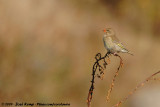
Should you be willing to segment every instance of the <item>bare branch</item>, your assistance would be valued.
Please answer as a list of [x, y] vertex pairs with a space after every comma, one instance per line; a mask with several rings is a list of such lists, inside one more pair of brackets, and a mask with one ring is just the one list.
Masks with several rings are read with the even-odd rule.
[[[87, 101], [88, 107], [90, 107], [90, 105], [92, 98], [94, 88], [95, 78], [96, 76], [95, 75], [98, 68], [99, 74], [97, 74], [99, 78], [100, 77], [102, 80], [104, 75], [104, 69], [106, 68], [106, 64], [107, 66], [108, 64], [106, 60], [106, 57], [110, 58], [109, 57], [109, 55], [112, 53], [108, 52], [107, 52], [104, 57], [103, 56], [102, 58], [100, 53], [96, 54], [95, 58], [96, 60], [96, 61], [93, 66], [92, 71], [92, 77], [91, 84], [88, 95]], [[100, 65], [99, 62], [100, 61], [103, 60], [104, 62], [103, 61], [103, 66]]]
[[115, 73], [114, 78], [113, 76], [112, 82], [108, 91], [106, 101], [107, 99], [107, 103], [110, 99], [110, 95], [114, 87], [114, 83], [116, 79], [117, 75], [118, 77], [119, 70], [123, 65], [123, 61], [121, 57], [117, 54], [114, 55], [120, 58], [120, 62], [119, 67], [118, 67], [116, 72]]
[[129, 97], [133, 95], [136, 91], [142, 87], [148, 82], [151, 80], [155, 80], [153, 79], [158, 80], [152, 77], [154, 77], [154, 76], [160, 73], [160, 71], [159, 71], [155, 73], [150, 76], [144, 81], [138, 85], [137, 85], [135, 89], [128, 94], [128, 96], [123, 99], [113, 106], [111, 107], [118, 107], [120, 104], [124, 103], [128, 98], [129, 100]]

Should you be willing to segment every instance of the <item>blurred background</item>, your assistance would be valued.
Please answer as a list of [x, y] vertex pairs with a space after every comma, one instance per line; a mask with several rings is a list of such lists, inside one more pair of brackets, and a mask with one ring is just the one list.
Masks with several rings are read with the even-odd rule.
[[[131, 56], [127, 54], [119, 54], [123, 59], [124, 66], [120, 71], [119, 75], [116, 79], [115, 86], [111, 95], [110, 103], [106, 103], [106, 97], [111, 81], [119, 63], [119, 58], [111, 56], [111, 63], [105, 71], [104, 81], [96, 78], [95, 89], [92, 101], [92, 107], [110, 107], [126, 96], [127, 96], [129, 92], [135, 88], [137, 84], [141, 82], [149, 76], [160, 69], [160, 62], [159, 58], [160, 52], [160, 0], [88, 0], [0, 0], [0, 102], [21, 102], [62, 103], [70, 103], [72, 107], [87, 107], [86, 100], [90, 86], [92, 67], [95, 61], [94, 57], [99, 51], [103, 56], [107, 52], [104, 47], [102, 39], [103, 35], [103, 29], [107, 27], [113, 28], [116, 32], [117, 37], [121, 40], [125, 47], [131, 51], [135, 56]], [[153, 104], [154, 99], [160, 99], [160, 95], [157, 95], [155, 90], [159, 89], [160, 83], [155, 81], [146, 85], [133, 96], [135, 97], [130, 99], [122, 107], [159, 107], [160, 105], [154, 106], [155, 102]], [[146, 104], [148, 96], [151, 101], [151, 106], [141, 105], [135, 105], [137, 104]]]

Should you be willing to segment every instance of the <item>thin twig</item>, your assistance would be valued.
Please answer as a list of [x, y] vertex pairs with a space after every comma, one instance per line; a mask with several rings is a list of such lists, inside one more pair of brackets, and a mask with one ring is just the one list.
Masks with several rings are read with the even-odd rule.
[[[123, 99], [113, 106], [111, 107], [117, 107], [121, 104], [124, 103], [128, 98], [129, 100], [129, 97], [135, 93], [138, 89], [142, 87], [148, 82], [151, 80], [154, 80], [154, 78], [151, 78], [160, 73], [160, 71], [159, 71], [155, 73], [150, 76], [144, 81], [138, 85], [137, 85], [135, 89], [128, 94], [128, 96]], [[155, 80], [156, 80], [156, 79], [155, 78]]]
[[160, 81], [160, 78], [154, 78], [152, 79], [150, 80], [156, 80]]
[[120, 67], [124, 66], [123, 65], [123, 61], [121, 57], [117, 54], [114, 55], [117, 56], [120, 58], [120, 62], [119, 67], [118, 67], [116, 72], [115, 73], [114, 78], [113, 76], [112, 82], [108, 91], [106, 101], [107, 99], [107, 103], [110, 99], [110, 95], [114, 87], [114, 83], [116, 79], [116, 78], [118, 75]]

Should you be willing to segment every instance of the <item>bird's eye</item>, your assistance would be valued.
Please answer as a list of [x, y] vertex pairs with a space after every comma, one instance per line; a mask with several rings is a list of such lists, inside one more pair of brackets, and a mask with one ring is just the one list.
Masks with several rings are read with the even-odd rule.
[[110, 30], [107, 30], [107, 33], [110, 33]]

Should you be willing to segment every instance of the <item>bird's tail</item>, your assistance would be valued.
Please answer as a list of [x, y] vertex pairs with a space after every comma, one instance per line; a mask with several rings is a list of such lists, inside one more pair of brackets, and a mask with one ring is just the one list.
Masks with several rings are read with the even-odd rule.
[[128, 51], [127, 53], [133, 56], [134, 56], [132, 53]]
[[131, 52], [124, 48], [122, 51], [122, 52], [127, 53], [133, 56], [134, 56]]

